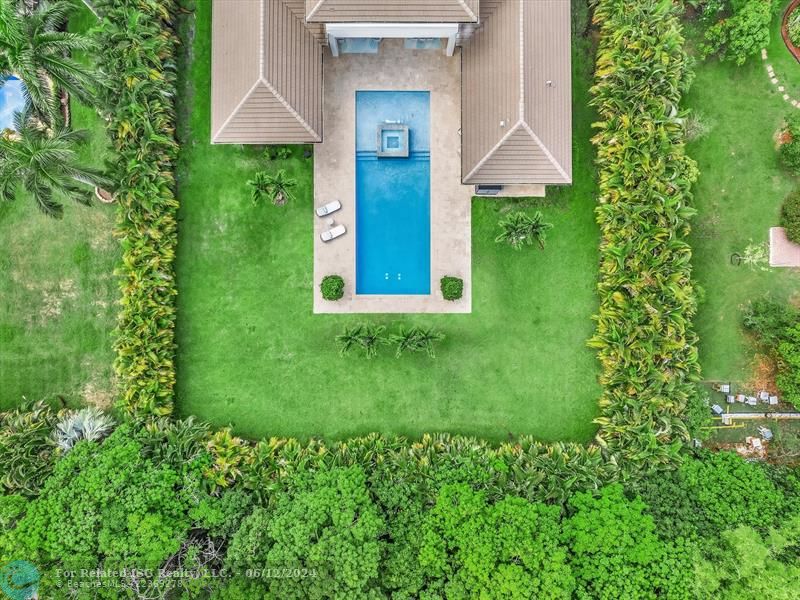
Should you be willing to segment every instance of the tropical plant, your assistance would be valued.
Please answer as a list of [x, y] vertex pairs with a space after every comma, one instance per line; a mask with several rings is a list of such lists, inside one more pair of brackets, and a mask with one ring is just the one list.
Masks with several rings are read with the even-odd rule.
[[368, 359], [374, 358], [377, 354], [380, 346], [385, 345], [388, 341], [385, 333], [386, 329], [385, 326], [381, 326], [362, 323], [352, 327], [346, 327], [343, 333], [335, 337], [339, 347], [341, 356], [345, 355], [354, 349], [358, 348], [364, 351], [364, 355]]
[[781, 226], [784, 227], [787, 238], [794, 243], [800, 244], [800, 190], [795, 190], [787, 196], [783, 203], [781, 211]]
[[785, 125], [780, 137], [780, 143], [779, 150], [781, 161], [787, 169], [795, 175], [800, 175], [800, 116], [794, 112], [790, 112], [785, 118]]
[[98, 92], [102, 86], [97, 71], [70, 57], [73, 53], [93, 50], [96, 46], [89, 37], [83, 34], [63, 31], [64, 26], [77, 5], [67, 0], [43, 0], [33, 4], [33, 10], [23, 10], [21, 1], [16, 11], [11, 8], [12, 2], [4, 2], [5, 7], [0, 16], [0, 73], [10, 73], [23, 81], [25, 94], [37, 116], [52, 126], [57, 123], [62, 91], [69, 93], [88, 106], [98, 106]]
[[51, 442], [50, 435], [57, 418], [56, 414], [43, 402], [26, 402], [11, 411], [0, 413], [0, 464], [2, 468], [0, 475], [0, 487], [4, 493], [31, 496], [36, 494], [52, 470], [54, 459], [53, 454], [54, 448]]
[[264, 171], [257, 172], [252, 180], [247, 180], [247, 185], [251, 187], [251, 198], [254, 205], [260, 204], [268, 200], [277, 206], [285, 205], [287, 201], [292, 198], [291, 190], [297, 185], [297, 181], [289, 177], [284, 169], [280, 169], [276, 173], [272, 174]]
[[552, 228], [552, 224], [543, 222], [543, 215], [538, 210], [532, 217], [523, 212], [512, 212], [499, 222], [502, 232], [496, 237], [496, 242], [510, 244], [515, 250], [520, 250], [526, 245], [532, 245], [536, 243], [544, 250], [547, 231]]
[[217, 493], [222, 489], [228, 487], [242, 476], [242, 469], [253, 461], [253, 448], [241, 439], [232, 435], [230, 428], [224, 428], [215, 432], [207, 443], [207, 449], [213, 460], [212, 464], [205, 469], [203, 473], [206, 480], [210, 485], [212, 494]]
[[750, 242], [738, 256], [739, 263], [753, 270], [758, 270], [765, 271], [769, 270], [769, 247], [767, 243], [756, 243]]
[[391, 337], [391, 341], [397, 345], [396, 353], [396, 357], [400, 358], [404, 352], [424, 352], [431, 358], [435, 358], [435, 349], [434, 344], [443, 341], [445, 337], [444, 334], [430, 327], [423, 327], [415, 326], [408, 329], [401, 327], [398, 333]]
[[790, 41], [796, 47], [800, 47], [800, 11], [796, 6], [789, 17], [788, 16], [787, 24]]
[[16, 135], [12, 137], [0, 137], [0, 201], [14, 201], [19, 186], [25, 189], [41, 211], [48, 216], [58, 218], [63, 217], [63, 206], [57, 199], [64, 197], [89, 206], [92, 196], [92, 186], [109, 185], [109, 179], [98, 170], [80, 165], [75, 148], [87, 140], [86, 131], [70, 131], [64, 128], [57, 128], [49, 134], [33, 123], [28, 111], [15, 114]]
[[53, 433], [53, 440], [56, 446], [64, 453], [69, 452], [77, 442], [82, 440], [99, 441], [111, 432], [115, 425], [113, 418], [94, 407], [88, 407], [74, 411], [69, 411], [61, 417], [55, 426]]
[[325, 300], [335, 301], [341, 299], [344, 294], [344, 281], [342, 277], [338, 275], [329, 275], [324, 277], [323, 278], [320, 287], [322, 295]]
[[684, 120], [685, 133], [687, 142], [692, 142], [697, 141], [707, 136], [712, 131], [712, 126], [705, 115], [697, 111], [692, 111]]
[[121, 309], [115, 334], [116, 372], [120, 382], [120, 404], [128, 414], [160, 416], [169, 414], [173, 407], [175, 378], [175, 348], [176, 290], [174, 264], [177, 239], [177, 209], [174, 172], [179, 148], [175, 138], [176, 117], [175, 108], [177, 68], [176, 49], [178, 41], [174, 31], [177, 6], [175, 0], [98, 0], [95, 5], [104, 17], [99, 36], [101, 68], [108, 78], [109, 88], [114, 90], [108, 127], [115, 151], [114, 171], [117, 188], [118, 223], [115, 232], [121, 243]]
[[679, 103], [690, 79], [677, 5], [659, 0], [645, 0], [634, 3], [623, 0], [599, 0], [593, 20], [601, 28], [592, 104], [598, 109], [595, 138], [599, 186], [597, 218], [601, 230], [599, 292], [600, 302], [596, 332], [589, 344], [599, 352], [602, 390], [597, 443], [631, 469], [653, 469], [679, 460], [679, 451], [690, 440], [684, 413], [696, 391], [693, 381], [698, 378], [697, 337], [692, 325], [697, 306], [691, 278], [691, 249], [686, 240], [694, 211], [691, 207], [691, 185], [697, 177], [697, 166], [685, 153], [685, 129]]
[[292, 153], [292, 149], [288, 146], [280, 146], [268, 145], [264, 152], [264, 157], [268, 160], [272, 161], [277, 160], [285, 160], [291, 157]]
[[449, 276], [446, 276], [440, 279], [440, 287], [444, 300], [453, 301], [460, 299], [463, 293], [463, 281], [461, 278]]

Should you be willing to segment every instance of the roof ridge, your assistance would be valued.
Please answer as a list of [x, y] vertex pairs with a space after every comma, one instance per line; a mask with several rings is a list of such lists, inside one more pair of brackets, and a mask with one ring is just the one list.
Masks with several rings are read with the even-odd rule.
[[321, 137], [301, 115], [294, 108], [274, 86], [268, 81], [262, 77], [260, 80], [275, 97], [299, 123], [317, 140], [321, 142]]
[[505, 133], [497, 143], [476, 165], [462, 180], [466, 181], [472, 177], [483, 167], [496, 152], [522, 125], [522, 121], [520, 120], [515, 123], [508, 132]]
[[219, 136], [233, 119], [237, 116], [239, 112], [246, 102], [252, 95], [255, 90], [263, 80], [260, 76], [253, 85], [240, 101], [228, 117], [219, 128], [217, 132], [213, 135], [212, 142], [217, 140]]
[[466, 2], [466, 0], [455, 0], [463, 9], [472, 20], [478, 21], [478, 17], [475, 13], [469, 6]]
[[313, 17], [319, 10], [325, 2], [327, 0], [318, 0], [317, 4], [309, 11], [308, 10], [305, 17], [305, 21], [307, 21]]
[[520, 122], [521, 127], [529, 134], [542, 151], [566, 182], [570, 182], [571, 178], [537, 135], [526, 121], [522, 120]]

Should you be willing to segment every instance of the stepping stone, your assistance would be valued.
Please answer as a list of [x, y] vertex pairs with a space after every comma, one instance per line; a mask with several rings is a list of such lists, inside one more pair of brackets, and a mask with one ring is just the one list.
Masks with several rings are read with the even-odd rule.
[[771, 82], [773, 85], [777, 85], [779, 82], [777, 78], [773, 77], [771, 80]]
[[789, 101], [790, 100], [790, 96], [787, 94], [783, 94], [783, 98], [785, 101]]
[[800, 102], [799, 102], [796, 100], [792, 100], [792, 105], [796, 108], [800, 107]]
[[766, 48], [762, 48], [761, 50], [761, 54], [762, 60], [766, 60], [767, 58], [767, 52]]
[[778, 89], [779, 92], [784, 92], [785, 90], [784, 86], [779, 86]]

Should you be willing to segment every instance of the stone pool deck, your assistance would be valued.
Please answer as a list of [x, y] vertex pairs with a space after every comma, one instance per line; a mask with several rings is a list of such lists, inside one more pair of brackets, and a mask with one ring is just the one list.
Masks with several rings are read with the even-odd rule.
[[[461, 67], [460, 48], [452, 58], [437, 50], [424, 51], [403, 49], [403, 40], [386, 39], [382, 42], [379, 54], [345, 54], [335, 59], [326, 47], [324, 61], [324, 140], [315, 147], [314, 164], [315, 207], [333, 200], [341, 201], [343, 208], [332, 216], [337, 224], [345, 225], [348, 234], [327, 243], [321, 242], [319, 233], [329, 228], [327, 220], [310, 215], [314, 220], [314, 313], [471, 313], [471, 208], [472, 186], [461, 185], [460, 133], [461, 121]], [[355, 173], [356, 93], [360, 90], [430, 91], [431, 217], [431, 295], [355, 295], [355, 288]], [[337, 273], [345, 280], [345, 296], [337, 302], [324, 301], [319, 290], [321, 278]], [[438, 281], [446, 274], [464, 279], [464, 298], [454, 302], [443, 300]], [[397, 225], [402, 228], [402, 215], [398, 215]]]

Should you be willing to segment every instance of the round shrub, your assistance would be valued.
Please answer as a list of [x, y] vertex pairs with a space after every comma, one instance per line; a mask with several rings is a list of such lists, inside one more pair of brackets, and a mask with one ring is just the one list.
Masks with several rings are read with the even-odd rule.
[[341, 276], [335, 275], [328, 275], [323, 278], [320, 286], [323, 298], [327, 300], [335, 301], [342, 298], [344, 294], [344, 282]]
[[445, 276], [440, 281], [441, 289], [444, 299], [451, 301], [457, 300], [461, 298], [463, 293], [463, 282], [461, 278], [449, 276]]
[[794, 191], [788, 195], [783, 204], [781, 214], [781, 226], [785, 228], [787, 238], [793, 242], [800, 244], [800, 189]]

